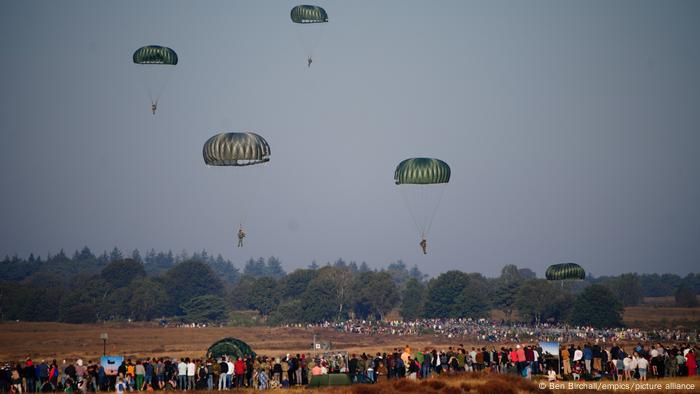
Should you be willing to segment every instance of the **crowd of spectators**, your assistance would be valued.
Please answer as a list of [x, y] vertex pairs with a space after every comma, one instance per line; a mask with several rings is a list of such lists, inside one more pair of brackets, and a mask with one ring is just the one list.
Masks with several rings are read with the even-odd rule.
[[631, 340], [645, 342], [661, 341], [666, 342], [695, 342], [700, 341], [700, 332], [693, 330], [668, 329], [660, 330], [644, 330], [633, 328], [612, 328], [602, 329], [586, 326], [574, 326], [546, 323], [535, 325], [483, 319], [476, 320], [468, 318], [447, 318], [443, 319], [421, 319], [413, 321], [395, 321], [349, 320], [338, 322], [326, 322], [318, 324], [298, 325], [298, 327], [317, 328], [331, 328], [344, 333], [372, 336], [426, 336], [471, 342], [510, 342], [514, 343], [540, 341], [573, 342], [598, 340], [605, 342], [627, 341]]
[[578, 345], [561, 346], [557, 355], [549, 354], [538, 344], [516, 344], [512, 346], [495, 346], [467, 347], [460, 345], [443, 349], [426, 348], [422, 349], [396, 348], [388, 352], [349, 354], [342, 352], [320, 354], [288, 354], [277, 357], [260, 356], [226, 357], [215, 359], [179, 358], [149, 358], [123, 361], [113, 374], [97, 361], [72, 360], [35, 362], [29, 358], [22, 363], [6, 364], [0, 372], [0, 393], [91, 392], [115, 391], [119, 394], [136, 391], [209, 390], [227, 390], [243, 388], [265, 389], [307, 385], [313, 376], [334, 373], [348, 374], [354, 383], [374, 383], [387, 379], [425, 379], [435, 375], [477, 371], [511, 374], [529, 379], [536, 375], [547, 375], [549, 379], [596, 380], [604, 379], [612, 381], [697, 375], [696, 347], [688, 343], [669, 345], [642, 343], [629, 347], [597, 341]]

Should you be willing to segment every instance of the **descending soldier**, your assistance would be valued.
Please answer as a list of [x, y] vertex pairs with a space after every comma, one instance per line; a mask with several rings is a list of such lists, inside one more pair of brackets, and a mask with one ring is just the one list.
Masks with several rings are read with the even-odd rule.
[[424, 254], [427, 254], [427, 241], [424, 237], [420, 242], [419, 244], [422, 249]]
[[309, 69], [312, 63], [312, 59], [310, 56], [307, 60], [308, 65]]
[[240, 227], [237, 235], [238, 237], [238, 247], [242, 247], [243, 245], [243, 240], [246, 236], [245, 232], [243, 231], [242, 227]]
[[155, 115], [157, 108], [157, 103], [155, 102], [153, 102], [151, 106], [151, 108], [153, 115]]

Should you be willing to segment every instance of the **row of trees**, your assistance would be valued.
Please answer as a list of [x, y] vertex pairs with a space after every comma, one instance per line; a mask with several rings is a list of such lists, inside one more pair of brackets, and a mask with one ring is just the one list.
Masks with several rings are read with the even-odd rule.
[[[515, 310], [519, 319], [527, 321], [566, 321], [577, 324], [619, 325], [622, 306], [637, 304], [644, 293], [642, 275], [628, 274], [563, 284], [539, 279], [531, 270], [510, 265], [504, 267], [499, 277], [487, 278], [480, 274], [450, 271], [430, 279], [415, 266], [410, 269], [400, 261], [380, 270], [372, 270], [365, 264], [347, 263], [341, 259], [321, 267], [313, 262], [309, 267], [286, 274], [280, 261], [274, 257], [248, 260], [241, 273], [231, 262], [219, 256], [214, 258], [204, 251], [192, 255], [150, 252], [143, 258], [136, 250], [126, 259], [117, 249], [96, 257], [86, 247], [69, 258], [63, 252], [43, 260], [31, 256], [26, 260], [7, 258], [0, 263], [0, 318], [43, 321], [88, 322], [125, 319], [150, 320], [164, 316], [190, 321], [226, 321], [232, 310], [255, 310], [271, 324], [321, 321], [352, 317], [367, 319], [381, 319], [397, 308], [403, 319], [465, 317], [488, 317], [492, 308], [502, 309], [510, 320]], [[688, 275], [674, 290], [680, 303], [691, 306], [695, 303], [700, 276]]]

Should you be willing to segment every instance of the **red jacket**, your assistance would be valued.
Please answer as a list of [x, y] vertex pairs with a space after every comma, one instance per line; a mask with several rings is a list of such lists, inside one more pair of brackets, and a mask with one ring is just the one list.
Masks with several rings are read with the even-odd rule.
[[518, 358], [516, 350], [511, 350], [509, 354], [510, 360], [512, 362], [518, 362]]
[[235, 375], [241, 375], [245, 373], [246, 365], [244, 361], [240, 359], [236, 361], [234, 365], [234, 371]]

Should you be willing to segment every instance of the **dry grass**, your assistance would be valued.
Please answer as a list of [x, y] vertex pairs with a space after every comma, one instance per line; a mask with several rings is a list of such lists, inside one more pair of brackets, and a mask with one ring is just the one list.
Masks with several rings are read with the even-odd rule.
[[700, 328], [700, 307], [692, 308], [681, 308], [675, 306], [675, 299], [672, 295], [668, 297], [645, 297], [639, 306], [628, 307], [624, 309], [623, 316], [624, 323], [630, 326], [644, 329], [665, 328], [676, 328], [680, 327], [689, 328]]
[[659, 306], [655, 304], [643, 305], [625, 308], [623, 315], [623, 322], [630, 326], [644, 329], [655, 328], [672, 328], [683, 327], [687, 328], [700, 327], [700, 307], [690, 308], [686, 308], [663, 306]]
[[[469, 373], [450, 376], [441, 376], [424, 381], [412, 381], [408, 380], [394, 381], [386, 381], [373, 385], [357, 385], [349, 387], [328, 388], [321, 391], [336, 394], [388, 394], [411, 393], [446, 394], [478, 393], [483, 394], [522, 394], [535, 393], [550, 394], [556, 391], [571, 393], [588, 393], [592, 390], [572, 389], [551, 390], [547, 387], [541, 389], [537, 386], [544, 381], [531, 381], [510, 375]], [[680, 392], [700, 392], [700, 377], [653, 380], [647, 383], [659, 383], [663, 386], [671, 382], [695, 385], [696, 390], [684, 390]], [[678, 393], [680, 390], [665, 390], [639, 390], [639, 392], [654, 394], [665, 394]], [[616, 393], [634, 391], [628, 388], [624, 388], [616, 391], [604, 390], [595, 391], [605, 393]]]
[[308, 352], [316, 334], [319, 340], [331, 341], [335, 348], [358, 353], [384, 351], [408, 345], [416, 349], [428, 347], [446, 348], [455, 345], [455, 340], [431, 337], [369, 336], [343, 333], [330, 329], [248, 327], [164, 328], [149, 324], [112, 324], [77, 325], [58, 323], [0, 322], [0, 360], [19, 360], [27, 357], [52, 359], [75, 358], [79, 357], [89, 359], [101, 356], [104, 347], [99, 335], [104, 332], [108, 333], [107, 353], [123, 355], [134, 358], [168, 356], [177, 357], [202, 356], [213, 342], [227, 336], [237, 337], [248, 343], [258, 354], [273, 355]]

